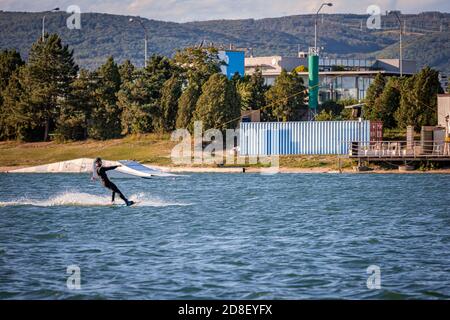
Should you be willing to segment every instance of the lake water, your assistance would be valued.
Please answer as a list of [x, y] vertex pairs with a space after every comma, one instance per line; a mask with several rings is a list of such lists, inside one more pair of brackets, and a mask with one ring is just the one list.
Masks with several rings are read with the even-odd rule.
[[[114, 180], [121, 190], [140, 202], [136, 207], [109, 206], [110, 193], [84, 175], [0, 174], [0, 299], [309, 299], [324, 298], [371, 299], [450, 298], [450, 175], [317, 175], [199, 174], [167, 179], [141, 180]], [[67, 286], [67, 268], [70, 264], [80, 267], [81, 290], [70, 290]], [[367, 268], [373, 265], [381, 269], [381, 289], [369, 290], [367, 286]]]

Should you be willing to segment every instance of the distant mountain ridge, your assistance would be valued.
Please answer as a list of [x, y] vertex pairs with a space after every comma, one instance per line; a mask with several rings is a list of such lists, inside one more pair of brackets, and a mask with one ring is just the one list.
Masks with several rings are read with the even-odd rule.
[[[149, 33], [149, 54], [156, 53], [171, 56], [177, 49], [198, 44], [203, 41], [252, 49], [254, 55], [283, 55], [296, 56], [298, 49], [305, 52], [313, 44], [315, 15], [298, 15], [278, 18], [233, 20], [222, 20], [182, 23], [167, 22], [145, 19], [143, 21]], [[46, 32], [60, 34], [64, 41], [73, 49], [77, 63], [83, 68], [96, 68], [111, 55], [119, 62], [129, 58], [136, 65], [143, 65], [143, 30], [139, 24], [129, 22], [130, 16], [95, 13], [84, 13], [81, 17], [82, 30], [69, 30], [66, 26], [66, 20], [69, 15], [65, 13], [46, 13]], [[399, 36], [397, 19], [391, 16], [382, 16], [382, 30], [368, 30], [366, 26], [367, 15], [345, 14], [328, 14], [319, 17], [319, 43], [324, 49], [323, 55], [333, 57], [352, 57], [367, 58], [371, 57], [394, 58], [398, 57], [398, 44]], [[401, 16], [405, 21], [404, 48], [404, 58], [417, 59], [420, 67], [427, 65], [450, 74], [450, 13], [428, 12], [419, 14]], [[41, 34], [41, 25], [43, 13], [0, 12], [0, 49], [17, 48], [25, 59], [30, 46]]]

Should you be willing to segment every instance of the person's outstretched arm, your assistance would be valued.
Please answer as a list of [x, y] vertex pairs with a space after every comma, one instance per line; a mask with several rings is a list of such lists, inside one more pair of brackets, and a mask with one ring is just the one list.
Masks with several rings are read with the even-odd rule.
[[105, 170], [103, 171], [108, 171], [117, 169], [117, 168], [121, 166], [119, 165], [115, 165], [117, 166], [101, 167]]

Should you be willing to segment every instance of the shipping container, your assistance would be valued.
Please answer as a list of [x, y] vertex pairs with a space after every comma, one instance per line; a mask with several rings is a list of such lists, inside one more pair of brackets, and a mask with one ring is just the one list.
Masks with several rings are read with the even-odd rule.
[[370, 142], [371, 134], [371, 121], [305, 121], [303, 122], [271, 122], [249, 123], [241, 123], [240, 127], [239, 148], [241, 156], [256, 155], [266, 156], [275, 155], [341, 155], [348, 154], [352, 143], [356, 143], [360, 144]]

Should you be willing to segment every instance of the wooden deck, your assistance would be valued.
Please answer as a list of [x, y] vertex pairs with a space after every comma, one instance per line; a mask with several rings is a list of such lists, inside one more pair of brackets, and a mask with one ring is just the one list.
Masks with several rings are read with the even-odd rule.
[[361, 161], [376, 162], [411, 162], [422, 161], [445, 162], [450, 162], [450, 142], [444, 142], [439, 143], [431, 142], [426, 142], [416, 141], [412, 142], [400, 141], [380, 141], [378, 142], [366, 142], [358, 144], [353, 143], [349, 148], [349, 153], [348, 157], [352, 159], [357, 159]]

